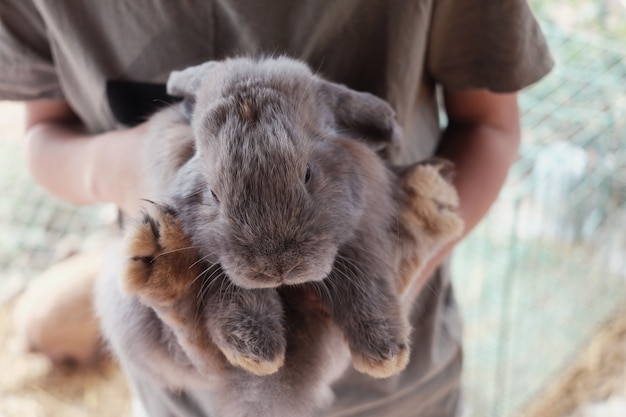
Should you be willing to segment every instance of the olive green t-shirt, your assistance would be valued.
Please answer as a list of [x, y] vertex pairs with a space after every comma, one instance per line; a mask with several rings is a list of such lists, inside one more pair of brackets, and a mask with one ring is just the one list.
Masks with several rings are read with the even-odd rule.
[[[403, 142], [389, 152], [393, 163], [411, 162], [431, 156], [438, 146], [441, 132], [437, 88], [452, 89], [484, 88], [496, 92], [514, 92], [542, 78], [553, 65], [542, 33], [524, 0], [111, 0], [2, 0], [0, 7], [0, 99], [19, 100], [65, 98], [91, 132], [107, 131], [118, 126], [106, 94], [109, 82], [165, 83], [171, 71], [210, 60], [239, 55], [287, 55], [306, 61], [318, 74], [357, 90], [370, 92], [387, 100], [396, 111], [398, 121], [403, 129]], [[461, 364], [461, 326], [445, 266], [433, 277], [412, 310], [413, 335], [411, 364], [398, 376], [378, 381], [350, 370], [335, 386], [336, 402], [323, 416], [432, 417], [453, 417], [458, 407]], [[150, 416], [194, 416], [211, 409], [201, 392], [168, 393], [152, 382], [131, 375], [136, 390]]]

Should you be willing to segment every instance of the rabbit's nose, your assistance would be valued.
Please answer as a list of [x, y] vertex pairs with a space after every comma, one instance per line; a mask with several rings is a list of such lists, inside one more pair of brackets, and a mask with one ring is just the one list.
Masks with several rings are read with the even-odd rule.
[[291, 273], [302, 263], [300, 261], [296, 262], [287, 262], [281, 259], [278, 259], [271, 262], [271, 267], [264, 270], [260, 273], [265, 280], [277, 283], [277, 285], [288, 284]]
[[283, 281], [283, 279], [281, 275], [272, 272], [264, 271], [265, 272], [260, 272], [256, 277], [257, 282], [258, 281], [262, 281], [269, 286], [278, 286], [282, 285]]

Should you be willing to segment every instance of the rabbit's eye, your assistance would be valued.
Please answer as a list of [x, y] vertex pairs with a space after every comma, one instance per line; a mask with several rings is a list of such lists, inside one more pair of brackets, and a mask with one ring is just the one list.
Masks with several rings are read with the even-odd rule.
[[310, 180], [311, 176], [311, 172], [310, 165], [307, 164], [306, 169], [304, 181], [306, 185]]
[[217, 203], [219, 203], [219, 199], [214, 191], [211, 189], [210, 191], [212, 196]]

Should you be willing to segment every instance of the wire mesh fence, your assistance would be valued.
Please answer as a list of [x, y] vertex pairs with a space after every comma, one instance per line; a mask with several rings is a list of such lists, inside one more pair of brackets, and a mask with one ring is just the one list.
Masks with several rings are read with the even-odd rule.
[[567, 363], [626, 298], [626, 204], [626, 150], [623, 144], [626, 137], [626, 73], [626, 51], [619, 45], [587, 35], [568, 32], [553, 24], [545, 24], [544, 28], [557, 63], [555, 70], [545, 79], [521, 95], [520, 102], [523, 113], [523, 139], [520, 158], [511, 171], [504, 191], [486, 219], [457, 250], [454, 263], [455, 287], [465, 315], [466, 396], [475, 416], [496, 417], [515, 416]]
[[88, 248], [99, 241], [105, 227], [115, 221], [116, 211], [112, 206], [93, 207], [78, 207], [52, 198], [37, 186], [26, 169], [23, 134], [22, 130], [23, 108], [21, 104], [0, 102], [0, 286], [13, 278], [26, 280], [47, 267], [53, 262], [77, 250]]

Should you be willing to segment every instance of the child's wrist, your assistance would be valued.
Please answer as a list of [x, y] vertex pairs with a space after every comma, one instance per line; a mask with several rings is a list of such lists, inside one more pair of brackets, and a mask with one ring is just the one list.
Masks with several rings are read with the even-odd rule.
[[140, 208], [142, 198], [147, 198], [143, 191], [141, 173], [141, 150], [143, 127], [135, 127], [129, 129], [110, 132], [95, 136], [92, 150], [94, 158], [93, 169], [90, 176], [90, 188], [96, 201], [102, 203], [115, 203], [125, 212], [130, 215], [134, 215]]

